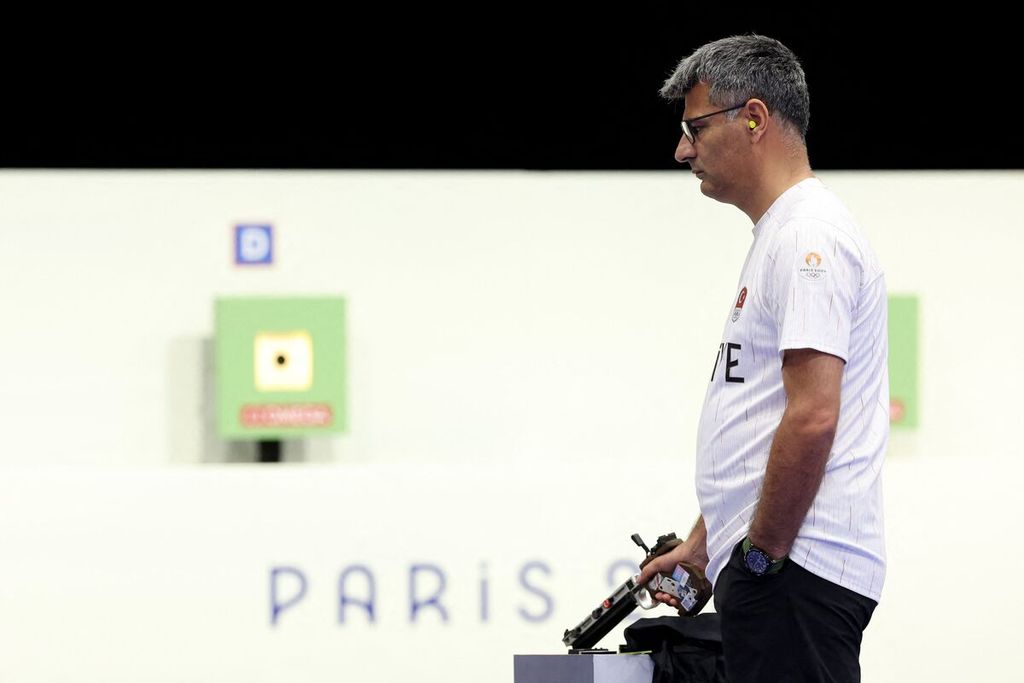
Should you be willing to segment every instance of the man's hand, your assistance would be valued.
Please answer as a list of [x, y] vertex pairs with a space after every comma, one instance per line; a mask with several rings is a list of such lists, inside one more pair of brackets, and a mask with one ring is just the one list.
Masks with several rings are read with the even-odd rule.
[[[639, 583], [645, 587], [659, 573], [670, 577], [678, 563], [684, 562], [692, 564], [705, 571], [708, 561], [706, 546], [706, 532], [701, 518], [687, 540], [667, 553], [654, 558], [641, 569]], [[672, 606], [677, 609], [682, 608], [679, 600], [673, 596], [662, 592], [648, 590], [656, 601]]]

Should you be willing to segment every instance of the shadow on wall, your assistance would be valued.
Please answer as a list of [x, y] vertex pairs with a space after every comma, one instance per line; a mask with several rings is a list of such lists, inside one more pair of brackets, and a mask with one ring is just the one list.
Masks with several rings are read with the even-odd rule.
[[[257, 440], [230, 440], [221, 438], [217, 431], [217, 396], [215, 362], [215, 340], [211, 337], [197, 338], [178, 338], [171, 341], [168, 354], [168, 383], [167, 410], [169, 461], [176, 464], [197, 464], [256, 463], [259, 459]], [[311, 462], [325, 463], [339, 461], [331, 438], [282, 439], [281, 450], [282, 462], [294, 463]]]

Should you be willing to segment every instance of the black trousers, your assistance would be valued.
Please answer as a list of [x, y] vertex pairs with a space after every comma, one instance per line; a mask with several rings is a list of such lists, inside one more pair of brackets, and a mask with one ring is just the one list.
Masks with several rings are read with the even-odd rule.
[[847, 683], [860, 681], [859, 653], [863, 633], [877, 604], [874, 600], [814, 575], [790, 559], [777, 574], [755, 577], [742, 566], [742, 551], [738, 543], [716, 582], [714, 594], [715, 609], [721, 616], [723, 652], [727, 677], [730, 683], [753, 683], [826, 682]]

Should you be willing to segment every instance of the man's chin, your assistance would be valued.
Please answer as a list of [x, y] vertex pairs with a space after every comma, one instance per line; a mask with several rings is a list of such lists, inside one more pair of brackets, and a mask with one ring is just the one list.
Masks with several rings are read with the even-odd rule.
[[722, 194], [714, 185], [702, 180], [699, 187], [702, 194], [707, 197], [722, 203], [732, 204]]

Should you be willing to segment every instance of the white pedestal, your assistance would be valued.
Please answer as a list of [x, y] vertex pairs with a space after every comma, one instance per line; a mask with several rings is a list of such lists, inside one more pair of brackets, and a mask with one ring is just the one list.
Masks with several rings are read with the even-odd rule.
[[580, 654], [576, 655], [514, 655], [514, 683], [652, 683], [654, 662], [647, 654]]

